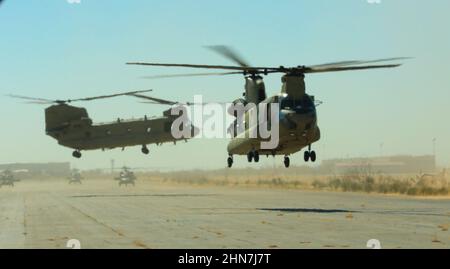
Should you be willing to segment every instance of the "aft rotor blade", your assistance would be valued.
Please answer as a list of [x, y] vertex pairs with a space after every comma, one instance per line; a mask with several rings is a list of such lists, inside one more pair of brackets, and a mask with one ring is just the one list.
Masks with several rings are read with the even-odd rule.
[[158, 104], [170, 105], [174, 105], [180, 103], [178, 102], [173, 101], [157, 98], [153, 97], [139, 94], [130, 94], [133, 96], [140, 98], [149, 100]]
[[215, 52], [232, 61], [238, 64], [239, 66], [244, 67], [250, 67], [250, 65], [235, 51], [231, 48], [226, 46], [221, 45], [217, 45], [215, 46], [209, 46], [205, 47]]
[[20, 95], [9, 94], [7, 96], [15, 98], [23, 99], [29, 101], [26, 103], [35, 104], [51, 104], [55, 103], [57, 104], [61, 104], [79, 101], [89, 101], [98, 99], [102, 99], [115, 97], [119, 96], [130, 95], [134, 94], [148, 92], [153, 90], [141, 90], [139, 91], [133, 91], [121, 93], [92, 97], [74, 99], [62, 100], [53, 100], [42, 98], [29, 97]]
[[108, 95], [104, 95], [100, 96], [90, 97], [75, 99], [67, 100], [67, 102], [84, 101], [88, 101], [100, 99], [110, 98], [127, 95], [131, 95], [140, 93], [149, 92], [153, 90], [141, 90], [139, 91], [133, 91], [121, 93], [114, 94]]
[[241, 74], [244, 72], [238, 71], [234, 72], [230, 72], [214, 73], [196, 73], [182, 74], [164, 75], [144, 76], [140, 78], [148, 79], [152, 79], [169, 78], [188, 77], [210, 76], [222, 76], [236, 74]]
[[411, 57], [397, 57], [395, 58], [389, 58], [372, 60], [368, 60], [360, 61], [362, 60], [344, 61], [336, 62], [323, 64], [317, 65], [307, 66], [310, 68], [323, 68], [340, 67], [354, 65], [369, 64], [382, 62], [393, 61], [404, 60], [411, 59]]
[[42, 98], [29, 97], [25, 96], [12, 94], [9, 94], [5, 96], [8, 96], [14, 98], [22, 99], [27, 100], [34, 102], [38, 102], [49, 103], [55, 102], [53, 100]]
[[23, 103], [30, 104], [34, 104], [47, 105], [52, 104], [55, 102], [51, 101], [28, 101]]
[[378, 69], [389, 68], [393, 68], [401, 66], [401, 64], [393, 64], [389, 65], [377, 65], [359, 66], [339, 67], [318, 68], [307, 68], [303, 70], [300, 71], [303, 73], [315, 73], [330, 72], [351, 71], [357, 70]]

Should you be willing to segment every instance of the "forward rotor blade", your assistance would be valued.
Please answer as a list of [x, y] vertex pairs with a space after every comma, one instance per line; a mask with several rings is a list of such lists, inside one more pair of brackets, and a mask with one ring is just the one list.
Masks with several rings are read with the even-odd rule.
[[185, 64], [181, 64], [161, 63], [157, 63], [135, 62], [129, 62], [128, 65], [137, 65], [150, 66], [171, 67], [182, 67], [193, 68], [214, 69], [232, 70], [251, 71], [255, 71], [267, 69], [275, 69], [277, 68], [271, 67], [247, 67], [235, 66], [213, 65], [207, 65]]
[[230, 72], [214, 73], [199, 73], [181, 74], [165, 75], [145, 76], [144, 76], [140, 78], [148, 79], [152, 79], [169, 78], [188, 77], [208, 76], [222, 76], [236, 74], [241, 74], [244, 72], [238, 71], [234, 72]]
[[393, 68], [401, 66], [401, 64], [393, 64], [391, 65], [376, 65], [360, 66], [340, 67], [317, 68], [307, 68], [303, 70], [301, 70], [303, 74], [304, 73], [312, 73], [333, 72], [348, 71], [357, 70], [378, 69], [389, 68]]
[[207, 46], [205, 47], [215, 52], [232, 61], [238, 64], [239, 66], [248, 68], [250, 65], [235, 51], [231, 48], [226, 46], [221, 45], [218, 45], [214, 46]]

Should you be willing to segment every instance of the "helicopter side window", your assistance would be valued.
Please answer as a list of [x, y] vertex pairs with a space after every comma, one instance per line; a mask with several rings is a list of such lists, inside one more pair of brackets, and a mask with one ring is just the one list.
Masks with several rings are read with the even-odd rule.
[[146, 133], [150, 133], [151, 129], [151, 127], [149, 127], [146, 129]]
[[109, 130], [107, 130], [106, 133], [106, 135], [111, 135], [111, 131]]

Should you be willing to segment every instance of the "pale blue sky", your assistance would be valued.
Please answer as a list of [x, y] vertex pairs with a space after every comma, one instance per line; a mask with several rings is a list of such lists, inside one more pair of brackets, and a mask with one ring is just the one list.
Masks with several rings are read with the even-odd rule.
[[[304, 65], [343, 60], [414, 56], [399, 69], [312, 75], [307, 77], [307, 90], [325, 103], [318, 110], [323, 139], [314, 146], [320, 159], [350, 156], [371, 156], [380, 154], [380, 143], [384, 144], [382, 154], [431, 154], [432, 138], [437, 138], [439, 164], [448, 166], [450, 162], [450, 124], [447, 118], [450, 113], [450, 85], [448, 72], [450, 37], [448, 12], [450, 5], [448, 0], [419, 1], [401, 0], [382, 0], [382, 4], [368, 4], [366, 0], [243, 1], [93, 0], [81, 0], [81, 4], [70, 4], [65, 0], [6, 0], [0, 7], [0, 92], [52, 98], [80, 97], [134, 89], [153, 89], [156, 96], [181, 100], [191, 100], [194, 94], [202, 94], [210, 101], [231, 101], [242, 94], [243, 78], [239, 76], [211, 78], [188, 78], [153, 80], [142, 80], [140, 76], [192, 71], [125, 66], [126, 61], [150, 61], [216, 64], [230, 63], [202, 47], [206, 45], [224, 44], [236, 47], [253, 65]], [[0, 110], [2, 129], [0, 136], [0, 163], [38, 161], [70, 161], [79, 168], [108, 167], [112, 157], [119, 164], [180, 169], [187, 168], [219, 168], [226, 164], [226, 140], [193, 140], [186, 144], [151, 147], [151, 156], [141, 155], [139, 147], [104, 152], [98, 151], [85, 152], [82, 160], [72, 160], [70, 149], [60, 146], [44, 132], [44, 106], [26, 105], [16, 100], [0, 96]], [[160, 114], [163, 108], [137, 103], [134, 99], [123, 98], [80, 104], [87, 108], [94, 121], [107, 121], [118, 117], [125, 118]], [[280, 90], [280, 75], [265, 78], [268, 95]], [[291, 157], [292, 164], [302, 164], [302, 153]], [[243, 156], [234, 162], [239, 166], [248, 166]], [[272, 165], [274, 161], [263, 158], [260, 165]], [[275, 164], [282, 164], [279, 156]]]

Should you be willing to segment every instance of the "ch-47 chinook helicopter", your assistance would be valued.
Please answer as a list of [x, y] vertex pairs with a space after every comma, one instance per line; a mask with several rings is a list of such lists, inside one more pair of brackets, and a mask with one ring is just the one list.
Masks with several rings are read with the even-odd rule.
[[[398, 60], [409, 59], [404, 57], [363, 61], [343, 61], [317, 65], [288, 67], [281, 66], [277, 67], [255, 67], [248, 64], [239, 55], [229, 48], [224, 46], [212, 46], [211, 49], [234, 62], [237, 66], [217, 65], [179, 64], [136, 62], [131, 62], [126, 64], [135, 65], [169, 67], [179, 67], [227, 70], [227, 72], [217, 73], [181, 74], [162, 76], [155, 76], [151, 78], [215, 75], [225, 75], [240, 74], [245, 76], [245, 88], [244, 97], [233, 101], [233, 105], [240, 104], [246, 105], [252, 103], [256, 105], [260, 103], [279, 103], [279, 142], [277, 147], [272, 149], [264, 149], [259, 146], [263, 140], [259, 135], [255, 138], [249, 138], [249, 134], [255, 126], [251, 126], [245, 121], [245, 131], [234, 135], [227, 148], [228, 152], [228, 167], [232, 167], [234, 155], [246, 155], [249, 162], [259, 162], [259, 155], [284, 155], [284, 165], [289, 168], [290, 162], [289, 155], [301, 151], [304, 147], [308, 148], [304, 153], [305, 162], [316, 160], [316, 153], [311, 149], [311, 145], [320, 139], [320, 132], [317, 122], [317, 116], [315, 100], [313, 96], [307, 94], [304, 80], [305, 74], [316, 73], [346, 71], [388, 68], [394, 68], [402, 64], [374, 64], [377, 63]], [[279, 73], [283, 74], [281, 91], [277, 94], [267, 97], [262, 75], [274, 74]]]
[[[86, 150], [122, 148], [123, 149], [128, 146], [142, 145], [141, 153], [149, 154], [148, 144], [155, 144], [160, 145], [167, 142], [171, 142], [175, 143], [179, 140], [183, 140], [187, 141], [187, 137], [174, 138], [171, 131], [172, 125], [180, 115], [172, 115], [171, 109], [164, 111], [162, 116], [156, 117], [126, 120], [118, 119], [111, 123], [94, 124], [92, 120], [89, 116], [85, 108], [77, 107], [68, 104], [80, 101], [89, 101], [120, 96], [132, 96], [141, 98], [150, 99], [152, 104], [175, 105], [180, 103], [152, 97], [141, 94], [152, 90], [144, 90], [92, 97], [64, 100], [53, 100], [15, 95], [9, 94], [10, 97], [18, 98], [28, 100], [28, 103], [43, 104], [55, 104], [45, 109], [46, 134], [57, 140], [60, 145], [74, 149], [72, 156], [76, 158], [81, 158], [81, 150]], [[198, 129], [191, 124], [187, 125], [182, 128], [190, 128], [191, 134], [191, 138], [198, 134]], [[187, 115], [187, 113], [180, 104], [180, 111], [183, 115]]]

